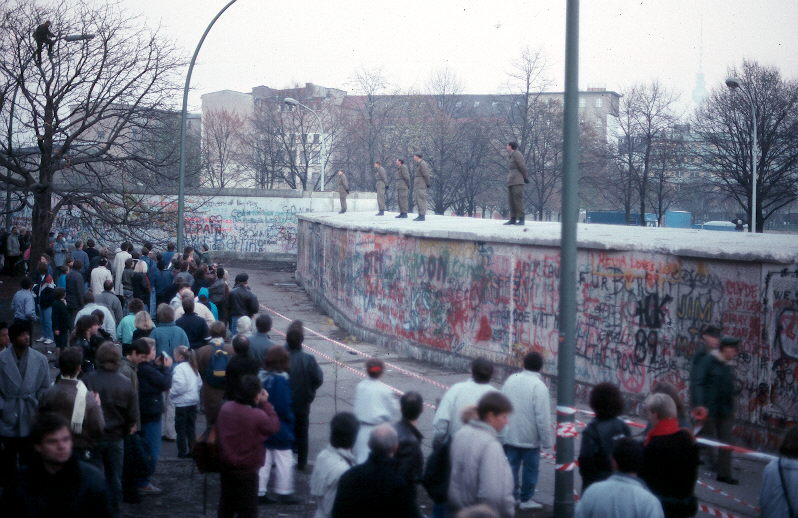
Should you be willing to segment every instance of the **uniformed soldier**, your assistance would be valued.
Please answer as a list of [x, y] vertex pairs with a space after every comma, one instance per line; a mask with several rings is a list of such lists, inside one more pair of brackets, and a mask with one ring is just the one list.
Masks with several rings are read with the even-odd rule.
[[387, 175], [385, 170], [381, 165], [381, 161], [375, 161], [374, 165], [376, 189], [379, 212], [375, 215], [380, 216], [384, 215], [385, 207], [385, 197], [387, 186]]
[[400, 213], [396, 218], [407, 218], [408, 208], [408, 195], [410, 184], [410, 180], [408, 168], [403, 159], [396, 159], [397, 173], [397, 197]]
[[425, 221], [425, 217], [427, 206], [427, 191], [430, 185], [431, 177], [431, 169], [428, 163], [423, 160], [423, 156], [419, 153], [412, 155], [416, 164], [414, 183], [414, 194], [417, 207], [418, 216], [413, 221]]
[[509, 154], [509, 162], [508, 167], [509, 171], [507, 183], [508, 189], [510, 212], [510, 220], [505, 223], [505, 225], [525, 225], [525, 219], [523, 197], [523, 185], [529, 182], [527, 170], [523, 154], [518, 149], [518, 144], [512, 141], [507, 144], [506, 149]]
[[349, 193], [349, 186], [348, 181], [346, 175], [342, 169], [337, 171], [338, 181], [338, 187], [337, 189], [339, 194], [341, 207], [340, 213], [342, 214], [346, 212], [347, 208], [346, 198]]

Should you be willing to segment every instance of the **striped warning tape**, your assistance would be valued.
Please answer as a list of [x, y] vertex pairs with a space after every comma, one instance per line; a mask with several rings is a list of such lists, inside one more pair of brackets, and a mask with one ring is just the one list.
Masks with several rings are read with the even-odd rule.
[[[415, 378], [444, 390], [448, 390], [450, 386], [414, 372], [393, 363], [385, 362], [385, 365], [407, 376]], [[304, 329], [315, 336], [363, 357], [371, 357], [368, 354], [355, 348], [326, 336], [304, 325]], [[287, 321], [292, 321], [288, 317], [265, 305], [261, 304], [261, 308], [265, 309], [270, 312]]]
[[[778, 458], [772, 455], [704, 438], [698, 436], [697, 442], [705, 445], [733, 451], [754, 458], [765, 461], [769, 461]], [[420, 380], [447, 391], [450, 386], [409, 370], [390, 362], [385, 362], [386, 366], [407, 376]], [[326, 336], [312, 329], [305, 326], [305, 330], [322, 339], [361, 356], [368, 357], [369, 355], [355, 348]], [[581, 413], [592, 417], [596, 414], [590, 410], [564, 406], [556, 406], [557, 414], [570, 415]], [[292, 321], [288, 317], [261, 303], [262, 308], [287, 321]], [[626, 418], [623, 422], [632, 427], [642, 429], [647, 425]], [[586, 426], [583, 422], [576, 420], [577, 426]], [[335, 360], [329, 360], [340, 365], [345, 365]], [[321, 357], [330, 358], [328, 356], [318, 353]], [[350, 366], [346, 365], [348, 369], [354, 370]], [[400, 390], [390, 387], [395, 391]], [[431, 406], [427, 402], [425, 406]]]
[[565, 437], [572, 438], [577, 437], [578, 433], [576, 428], [576, 424], [572, 422], [562, 422], [557, 424], [557, 428], [556, 433], [557, 437]]
[[737, 503], [758, 512], [759, 511], [759, 507], [746, 502], [737, 497], [730, 494], [719, 488], [717, 488], [701, 480], [697, 480], [697, 484], [713, 492], [721, 495], [731, 499]]
[[770, 461], [778, 458], [778, 457], [768, 454], [752, 450], [738, 446], [730, 445], [722, 442], [709, 439], [702, 437], [697, 437], [696, 440], [699, 444], [718, 448], [728, 450], [745, 455], [749, 457], [765, 461]]
[[711, 506], [703, 502], [699, 502], [698, 507], [700, 512], [708, 514], [717, 518], [738, 518], [737, 516], [731, 513]]
[[[325, 359], [331, 362], [350, 371], [361, 378], [367, 378], [367, 375], [362, 371], [335, 359], [324, 353], [304, 344], [303, 347], [304, 348]], [[403, 395], [405, 392], [397, 388], [382, 381], [379, 382], [397, 394]], [[436, 406], [428, 402], [424, 402], [424, 406], [436, 411]], [[285, 334], [277, 330], [273, 330], [277, 333], [285, 337]]]

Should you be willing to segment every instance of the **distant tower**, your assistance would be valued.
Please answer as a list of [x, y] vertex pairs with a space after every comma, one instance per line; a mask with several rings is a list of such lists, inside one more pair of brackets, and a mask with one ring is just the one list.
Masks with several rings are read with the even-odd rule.
[[695, 86], [692, 92], [692, 98], [696, 106], [700, 106], [707, 97], [709, 95], [705, 85], [705, 78], [703, 70], [703, 20], [701, 20], [700, 25], [699, 52], [699, 69], [696, 75], [696, 81]]

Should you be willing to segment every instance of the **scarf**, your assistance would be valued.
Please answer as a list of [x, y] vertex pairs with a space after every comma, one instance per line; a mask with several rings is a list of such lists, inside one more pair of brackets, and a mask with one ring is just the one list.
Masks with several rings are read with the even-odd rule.
[[[77, 391], [71, 417], [70, 424], [72, 432], [76, 434], [81, 434], [86, 408], [86, 397], [88, 392], [87, 388], [83, 382], [77, 379], [76, 387]], [[72, 378], [63, 378], [67, 380]]]
[[644, 445], [648, 445], [653, 437], [676, 434], [680, 429], [677, 418], [667, 418], [658, 422], [648, 433], [644, 442]]

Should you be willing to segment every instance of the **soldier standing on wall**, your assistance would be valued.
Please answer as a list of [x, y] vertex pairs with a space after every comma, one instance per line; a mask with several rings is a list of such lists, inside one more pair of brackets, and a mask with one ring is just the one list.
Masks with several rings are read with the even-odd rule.
[[337, 171], [338, 181], [338, 187], [337, 189], [339, 194], [341, 206], [341, 210], [338, 212], [342, 214], [346, 212], [347, 208], [346, 198], [349, 193], [349, 187], [348, 180], [342, 168]]
[[428, 163], [424, 160], [421, 154], [417, 153], [413, 155], [416, 166], [414, 184], [414, 193], [418, 214], [414, 221], [425, 221], [425, 217], [427, 206], [427, 191], [430, 185], [431, 179], [431, 169]]
[[410, 184], [409, 172], [404, 160], [396, 158], [396, 162], [397, 169], [397, 197], [400, 213], [396, 218], [407, 218], [408, 208], [408, 195]]
[[375, 215], [383, 217], [385, 209], [385, 198], [387, 186], [387, 175], [385, 170], [381, 165], [381, 161], [375, 161], [374, 163], [376, 186], [377, 199], [379, 212]]
[[509, 162], [508, 167], [509, 171], [507, 183], [508, 189], [510, 212], [510, 220], [505, 223], [505, 225], [525, 225], [525, 218], [523, 200], [523, 185], [529, 182], [527, 170], [523, 154], [518, 149], [518, 144], [512, 141], [507, 144], [506, 149], [509, 154]]

